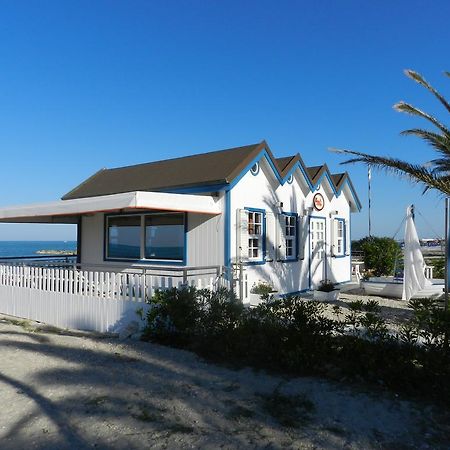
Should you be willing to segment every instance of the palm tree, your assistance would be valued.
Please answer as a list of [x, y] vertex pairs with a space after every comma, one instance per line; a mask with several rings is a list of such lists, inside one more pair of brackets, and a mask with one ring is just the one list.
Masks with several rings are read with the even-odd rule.
[[[385, 170], [397, 176], [405, 177], [415, 183], [423, 184], [425, 190], [435, 189], [450, 197], [450, 129], [437, 119], [429, 114], [405, 102], [402, 101], [394, 105], [394, 110], [422, 118], [433, 125], [434, 131], [420, 128], [414, 128], [403, 131], [401, 135], [413, 135], [422, 139], [428, 144], [432, 146], [437, 153], [437, 158], [424, 164], [414, 164], [394, 158], [373, 155], [351, 150], [333, 149], [333, 151], [355, 156], [341, 164], [363, 163], [369, 166]], [[450, 103], [418, 73], [412, 70], [405, 70], [405, 74], [433, 94], [450, 114]], [[450, 77], [450, 72], [444, 72], [445, 76]]]
[[[379, 168], [398, 176], [405, 177], [415, 183], [423, 185], [426, 191], [430, 189], [436, 189], [448, 197], [450, 196], [450, 129], [433, 116], [405, 102], [401, 101], [393, 106], [395, 110], [424, 119], [433, 126], [433, 130], [414, 128], [403, 131], [401, 135], [413, 135], [422, 139], [437, 152], [437, 158], [424, 164], [413, 164], [394, 158], [377, 156], [351, 150], [333, 150], [338, 152], [355, 156], [341, 164], [363, 163], [371, 167]], [[450, 103], [431, 85], [418, 73], [412, 70], [405, 70], [406, 75], [433, 94], [444, 107], [450, 114]], [[448, 215], [449, 201], [446, 200], [446, 239], [445, 308], [447, 314], [449, 307], [449, 256]], [[450, 77], [450, 72], [444, 72], [445, 76]], [[449, 336], [445, 332], [445, 339], [448, 340]]]

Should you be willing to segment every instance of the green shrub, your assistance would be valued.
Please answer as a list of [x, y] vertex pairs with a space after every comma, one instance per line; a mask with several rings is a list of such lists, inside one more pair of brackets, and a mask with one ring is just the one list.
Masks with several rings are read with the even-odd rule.
[[332, 282], [329, 280], [322, 280], [320, 283], [319, 287], [317, 289], [318, 291], [327, 292], [331, 292], [335, 290], [336, 290], [336, 285]]
[[[327, 318], [324, 313], [325, 304], [296, 297], [290, 297], [267, 301], [254, 308], [247, 308], [230, 292], [223, 289], [216, 292], [186, 288], [181, 290], [173, 289], [157, 292], [150, 301], [151, 307], [147, 315], [147, 326], [144, 338], [193, 350], [204, 357], [218, 361], [294, 374], [315, 374], [381, 384], [396, 391], [435, 399], [439, 401], [450, 401], [450, 351], [448, 339], [450, 332], [450, 313], [444, 312], [434, 300], [415, 300], [410, 302], [414, 315], [412, 319], [404, 324], [396, 336], [389, 333], [377, 302], [354, 301], [343, 321]], [[336, 311], [340, 317], [342, 311]]]
[[258, 284], [254, 284], [251, 289], [250, 291], [252, 294], [256, 294], [259, 295], [262, 300], [266, 300], [266, 301], [272, 298], [273, 297], [272, 293], [275, 292], [274, 287], [269, 283], [262, 281], [261, 280]]
[[176, 341], [180, 342], [188, 340], [190, 336], [196, 334], [197, 329], [201, 316], [201, 306], [198, 301], [198, 297], [196, 289], [191, 287], [180, 289], [174, 288], [163, 290], [158, 290], [150, 300], [149, 302], [151, 306], [147, 314], [147, 326], [143, 336], [150, 338], [152, 337], [161, 340]]
[[371, 272], [374, 276], [392, 275], [394, 271], [396, 260], [401, 259], [401, 249], [399, 244], [394, 239], [387, 237], [372, 237], [366, 237], [355, 243], [355, 246], [363, 252], [365, 269]]
[[445, 258], [431, 258], [427, 260], [427, 264], [433, 266], [433, 278], [442, 279], [446, 278], [445, 277]]

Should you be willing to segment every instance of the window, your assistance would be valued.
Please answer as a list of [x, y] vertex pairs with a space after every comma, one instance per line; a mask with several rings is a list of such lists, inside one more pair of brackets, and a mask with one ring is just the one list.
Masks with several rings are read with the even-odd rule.
[[251, 260], [261, 260], [262, 258], [263, 227], [263, 212], [248, 211], [248, 258]]
[[183, 260], [184, 250], [184, 219], [183, 215], [175, 214], [170, 215], [164, 214], [159, 215], [149, 215], [145, 216], [145, 259], [152, 259]]
[[334, 219], [334, 243], [333, 248], [334, 252], [334, 256], [345, 256], [345, 223], [344, 219]]
[[181, 213], [152, 213], [150, 214], [142, 214], [114, 216], [107, 216], [106, 257], [112, 259], [135, 260], [183, 261], [185, 250], [185, 215]]
[[141, 240], [140, 236], [141, 230], [141, 217], [137, 215], [138, 216], [124, 216], [108, 217], [108, 257], [112, 258], [129, 259], [140, 259], [141, 251], [140, 253]]
[[287, 260], [292, 259], [297, 259], [297, 216], [293, 214], [288, 215], [286, 214], [282, 214], [281, 226], [284, 226], [284, 238], [285, 242], [283, 259]]

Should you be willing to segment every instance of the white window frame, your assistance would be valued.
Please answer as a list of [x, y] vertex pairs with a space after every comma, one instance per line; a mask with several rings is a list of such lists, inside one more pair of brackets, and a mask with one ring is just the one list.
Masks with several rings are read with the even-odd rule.
[[333, 228], [334, 233], [333, 254], [336, 257], [342, 257], [346, 256], [346, 222], [344, 218], [335, 218], [334, 221], [334, 230]]
[[[264, 258], [265, 236], [266, 232], [265, 227], [265, 211], [254, 208], [245, 208], [247, 215], [247, 231], [248, 253], [247, 257], [249, 262], [263, 262]], [[254, 254], [256, 249], [256, 255]]]
[[280, 261], [294, 261], [298, 260], [298, 248], [299, 244], [298, 239], [298, 216], [296, 213], [284, 212], [280, 214], [279, 226], [281, 227], [280, 234], [280, 242], [278, 246], [280, 253]]

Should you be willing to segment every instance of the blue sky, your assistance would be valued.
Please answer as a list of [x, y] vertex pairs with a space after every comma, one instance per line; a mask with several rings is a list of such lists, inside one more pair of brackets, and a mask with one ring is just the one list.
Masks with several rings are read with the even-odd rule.
[[[449, 69], [450, 41], [450, 1], [316, 1], [228, 1], [109, 1], [3, 1], [1, 5], [0, 40], [0, 151], [2, 158], [1, 206], [57, 199], [99, 168], [133, 164], [257, 142], [266, 139], [277, 157], [299, 152], [308, 166], [326, 162], [336, 172], [343, 158], [326, 150], [330, 147], [345, 147], [421, 162], [433, 159], [433, 152], [418, 140], [399, 136], [400, 130], [422, 124], [391, 109], [398, 100], [408, 101], [449, 121], [433, 97], [403, 75], [403, 68], [415, 68], [450, 98], [450, 81], [440, 74]], [[373, 234], [393, 236], [409, 203], [414, 203], [430, 224], [418, 218], [419, 235], [431, 237], [443, 231], [443, 199], [433, 193], [421, 196], [421, 189], [383, 174], [373, 175]], [[73, 226], [0, 225], [0, 239], [75, 239]], [[348, 167], [365, 208], [353, 217], [353, 238], [367, 234], [367, 188], [365, 167]]]

